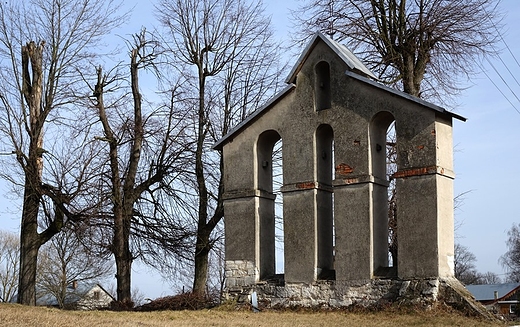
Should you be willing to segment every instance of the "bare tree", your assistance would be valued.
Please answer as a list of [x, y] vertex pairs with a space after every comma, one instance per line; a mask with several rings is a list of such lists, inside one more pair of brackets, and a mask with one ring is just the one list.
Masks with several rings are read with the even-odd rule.
[[495, 53], [494, 45], [499, 35], [497, 27], [500, 19], [497, 9], [498, 0], [419, 0], [415, 1], [397, 0], [330, 0], [326, 1], [309, 0], [293, 13], [295, 24], [305, 38], [319, 30], [339, 41], [344, 41], [376, 74], [383, 81], [417, 97], [426, 98], [434, 97], [438, 100], [445, 102], [441, 95], [453, 95], [460, 91], [456, 77], [465, 77], [470, 74], [480, 56]]
[[160, 0], [157, 6], [157, 14], [161, 23], [169, 30], [169, 44], [176, 64], [182, 63], [191, 67], [187, 72], [197, 92], [194, 96], [196, 100], [193, 105], [194, 125], [190, 134], [194, 139], [193, 155], [195, 159], [193, 165], [193, 174], [187, 177], [192, 180], [195, 188], [194, 198], [197, 202], [195, 222], [197, 238], [194, 253], [194, 269], [193, 292], [200, 294], [205, 292], [208, 275], [208, 258], [215, 241], [215, 228], [224, 216], [222, 200], [223, 190], [221, 171], [222, 167], [222, 157], [210, 151], [210, 145], [226, 133], [233, 124], [242, 119], [254, 109], [274, 89], [268, 89], [266, 85], [276, 85], [277, 73], [272, 73], [277, 61], [277, 49], [272, 42], [272, 34], [270, 30], [270, 21], [263, 15], [264, 9], [260, 1], [233, 0]]
[[15, 297], [17, 293], [19, 261], [19, 240], [16, 234], [4, 231], [0, 231], [0, 302], [11, 302]]
[[514, 224], [508, 232], [508, 238], [506, 242], [508, 250], [505, 254], [501, 256], [500, 261], [503, 267], [508, 270], [508, 274], [507, 279], [511, 282], [520, 282], [520, 224], [516, 225]]
[[[77, 73], [89, 59], [93, 59], [95, 47], [100, 44], [101, 38], [122, 21], [121, 16], [116, 15], [117, 6], [110, 0], [34, 0], [30, 1], [1, 1], [0, 6], [0, 105], [0, 130], [3, 142], [2, 151], [14, 153], [12, 158], [3, 163], [2, 177], [14, 183], [23, 193], [23, 207], [21, 217], [20, 273], [18, 302], [34, 306], [37, 258], [39, 248], [58, 232], [67, 221], [79, 217], [71, 212], [78, 203], [74, 199], [82, 190], [87, 159], [83, 158], [84, 151], [69, 145], [65, 149], [71, 150], [64, 157], [60, 157], [64, 150], [55, 146], [60, 142], [57, 138], [44, 146], [44, 135], [59, 137], [71, 124], [78, 112], [74, 105], [80, 80]], [[81, 163], [77, 168], [63, 166], [69, 160]], [[66, 175], [68, 180], [57, 180], [54, 173], [58, 171]], [[58, 215], [45, 215], [43, 210], [57, 210]], [[49, 208], [43, 204], [51, 204]]]
[[107, 277], [112, 269], [112, 264], [105, 258], [99, 257], [88, 248], [82, 241], [87, 236], [79, 229], [64, 228], [66, 229], [53, 237], [50, 242], [43, 246], [39, 258], [37, 286], [38, 284], [38, 297], [50, 295], [56, 299], [59, 307], [64, 308], [66, 304], [66, 299], [70, 297], [71, 293], [75, 292], [75, 288], [71, 286], [76, 282], [97, 282]]
[[479, 283], [482, 284], [498, 284], [502, 283], [502, 279], [500, 278], [498, 274], [491, 272], [485, 272], [487, 273], [479, 274]]
[[475, 263], [477, 259], [475, 255], [466, 247], [456, 242], [455, 246], [455, 250], [454, 267], [455, 277], [463, 283], [467, 285], [472, 284], [480, 284], [480, 278], [479, 274], [476, 269]]
[[[111, 103], [107, 102], [105, 97], [123, 87], [120, 83], [124, 79], [117, 73], [104, 73], [101, 67], [97, 69], [97, 83], [91, 87], [93, 106], [102, 128], [97, 139], [105, 144], [102, 155], [106, 161], [106, 168], [103, 172], [103, 177], [99, 182], [107, 197], [100, 199], [97, 218], [90, 220], [92, 224], [105, 229], [109, 226], [111, 241], [107, 244], [105, 239], [100, 239], [114, 256], [116, 265], [117, 300], [123, 309], [133, 307], [131, 289], [131, 266], [134, 259], [140, 258], [149, 263], [156, 257], [156, 262], [165, 261], [167, 257], [172, 255], [183, 256], [186, 251], [183, 244], [190, 235], [188, 231], [165, 213], [166, 204], [156, 197], [164, 193], [175, 196], [173, 185], [176, 177], [183, 168], [186, 150], [190, 145], [183, 136], [185, 132], [185, 120], [183, 106], [176, 102], [181, 89], [179, 84], [169, 89], [170, 102], [157, 108], [144, 102], [140, 89], [139, 79], [140, 71], [146, 68], [158, 74], [157, 61], [160, 54], [158, 43], [144, 30], [134, 36], [130, 45], [129, 84], [131, 101], [126, 101], [126, 96], [118, 97]], [[103, 210], [103, 207], [111, 207], [110, 211]], [[124, 104], [128, 102], [132, 104], [130, 108]]]

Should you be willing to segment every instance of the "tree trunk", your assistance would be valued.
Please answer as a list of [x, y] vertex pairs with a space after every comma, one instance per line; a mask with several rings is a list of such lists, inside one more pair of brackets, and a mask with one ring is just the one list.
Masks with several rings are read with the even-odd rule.
[[32, 306], [36, 305], [36, 295], [35, 291], [36, 283], [36, 276], [38, 252], [40, 245], [38, 231], [37, 232], [38, 225], [37, 221], [39, 205], [39, 195], [29, 186], [30, 182], [26, 181], [24, 193], [24, 197], [20, 237], [20, 261], [18, 295], [18, 303]]
[[130, 222], [131, 214], [115, 213], [113, 249], [116, 266], [117, 300], [122, 307], [122, 309], [129, 309], [133, 307], [133, 304], [131, 294], [131, 267], [133, 258], [130, 249], [129, 241], [130, 227]]
[[198, 231], [197, 241], [196, 245], [195, 254], [195, 267], [193, 289], [193, 293], [204, 295], [205, 294], [206, 286], [208, 275], [209, 257], [209, 253], [211, 249], [209, 242], [210, 240], [210, 234], [204, 231], [202, 232]]
[[120, 309], [129, 309], [133, 307], [131, 292], [131, 267], [133, 259], [130, 249], [130, 243], [129, 239], [130, 231], [130, 223], [131, 215], [121, 213], [120, 210], [114, 210], [114, 223], [113, 250], [116, 266], [116, 272], [117, 300], [122, 307]]
[[405, 55], [403, 56], [402, 79], [403, 91], [408, 94], [419, 97], [420, 89], [420, 83], [416, 83], [414, 71], [414, 67], [415, 63], [412, 55]]
[[42, 68], [43, 46], [37, 46], [34, 42], [30, 42], [22, 48], [22, 92], [29, 111], [29, 145], [28, 156], [24, 157], [21, 153], [17, 153], [17, 159], [24, 170], [25, 183], [20, 236], [20, 266], [18, 303], [28, 305], [36, 305], [36, 296], [35, 292], [38, 251], [42, 243], [38, 233], [38, 216], [40, 201], [40, 196], [38, 189], [41, 185], [41, 179], [43, 167], [42, 153], [43, 139], [43, 117], [41, 109], [41, 102], [43, 90], [42, 84], [43, 72]]
[[204, 108], [205, 90], [205, 76], [202, 67], [199, 67], [199, 98], [198, 121], [198, 126], [197, 141], [195, 159], [195, 168], [198, 190], [199, 205], [198, 212], [197, 239], [195, 249], [195, 266], [193, 288], [193, 293], [204, 295], [208, 272], [209, 246], [209, 233], [206, 231], [207, 227], [208, 194], [204, 172], [203, 156], [205, 136], [206, 120]]

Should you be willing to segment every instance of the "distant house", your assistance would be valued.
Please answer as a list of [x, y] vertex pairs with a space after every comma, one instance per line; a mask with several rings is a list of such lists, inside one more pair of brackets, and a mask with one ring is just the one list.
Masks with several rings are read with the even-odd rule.
[[[92, 310], [108, 308], [111, 302], [115, 300], [99, 283], [89, 283], [73, 282], [67, 289], [67, 294], [65, 298], [64, 305], [65, 309], [84, 310]], [[47, 293], [47, 294], [37, 298], [36, 304], [43, 306], [58, 306], [58, 302], [55, 296]]]
[[476, 300], [483, 304], [488, 309], [504, 315], [514, 314], [518, 313], [520, 293], [520, 283], [506, 283], [504, 284], [471, 285], [466, 286], [469, 292], [474, 296]]

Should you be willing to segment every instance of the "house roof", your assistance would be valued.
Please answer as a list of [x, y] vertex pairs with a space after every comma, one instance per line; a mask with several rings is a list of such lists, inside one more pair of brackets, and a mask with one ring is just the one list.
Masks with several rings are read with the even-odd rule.
[[475, 285], [466, 285], [466, 287], [470, 293], [474, 296], [477, 301], [495, 301], [495, 292], [497, 292], [497, 296], [496, 300], [504, 300], [520, 289], [520, 283], [506, 283], [504, 284], [497, 284]]
[[[72, 304], [77, 302], [83, 298], [90, 291], [97, 286], [104, 292], [108, 295], [113, 298], [111, 294], [108, 292], [98, 283], [79, 283], [76, 289], [70, 286], [67, 287], [67, 293], [65, 297], [65, 304]], [[58, 302], [55, 296], [49, 293], [46, 293], [42, 296], [37, 298], [37, 305], [48, 306], [57, 306]]]
[[224, 136], [213, 145], [213, 149], [221, 150], [224, 144], [236, 134], [254, 121], [289, 93], [295, 89], [296, 77], [312, 51], [321, 40], [343, 60], [350, 69], [345, 72], [346, 75], [365, 83], [408, 100], [466, 122], [466, 118], [451, 112], [443, 108], [398, 90], [389, 87], [378, 82], [374, 74], [351, 52], [344, 46], [333, 40], [321, 33], [317, 32], [307, 46], [292, 69], [286, 81], [289, 85], [284, 89], [273, 97], [264, 105], [256, 110], [245, 119], [233, 128]]

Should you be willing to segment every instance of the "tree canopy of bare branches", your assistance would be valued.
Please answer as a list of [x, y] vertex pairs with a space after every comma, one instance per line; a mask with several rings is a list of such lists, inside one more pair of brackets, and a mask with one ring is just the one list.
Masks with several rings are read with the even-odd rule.
[[4, 231], [0, 231], [0, 302], [10, 302], [14, 300], [17, 293], [18, 281], [19, 257], [18, 250], [19, 252], [19, 240], [16, 234]]
[[455, 277], [460, 281], [466, 285], [485, 284], [496, 284], [502, 282], [501, 278], [495, 273], [489, 271], [485, 273], [481, 273], [477, 271], [475, 263], [477, 260], [476, 256], [465, 246], [464, 246], [456, 242], [455, 247], [454, 269]]
[[276, 84], [279, 71], [278, 66], [279, 49], [274, 43], [269, 21], [264, 14], [264, 9], [260, 1], [233, 0], [160, 0], [157, 6], [157, 14], [161, 23], [169, 33], [165, 37], [173, 58], [172, 67], [179, 66], [184, 68], [183, 74], [195, 90], [191, 104], [193, 127], [189, 135], [193, 137], [193, 152], [192, 173], [185, 175], [186, 181], [191, 180], [195, 190], [193, 198], [197, 205], [194, 209], [194, 218], [197, 236], [194, 252], [194, 274], [193, 291], [201, 295], [205, 292], [208, 270], [208, 257], [216, 238], [220, 237], [215, 231], [224, 214], [222, 201], [223, 189], [221, 172], [222, 166], [221, 157], [211, 150], [211, 146], [217, 139], [226, 134], [231, 126], [241, 120], [267, 98], [276, 89], [268, 88]]
[[64, 308], [66, 304], [66, 300], [75, 289], [71, 288], [74, 282], [82, 282], [93, 281], [98, 282], [106, 278], [112, 269], [112, 265], [107, 259], [99, 256], [88, 248], [88, 243], [82, 242], [85, 237], [80, 229], [73, 230], [69, 228], [65, 228], [65, 230], [56, 235], [47, 243], [43, 246], [39, 257], [38, 274], [37, 282], [38, 288], [37, 293], [41, 294], [45, 296], [51, 295], [56, 299], [59, 307]]
[[85, 187], [85, 180], [90, 174], [88, 164], [93, 157], [91, 146], [78, 133], [69, 129], [81, 114], [75, 106], [81, 81], [77, 72], [83, 70], [90, 60], [96, 56], [95, 51], [103, 36], [122, 21], [121, 15], [117, 15], [118, 6], [112, 0], [48, 0], [14, 1], [0, 1], [0, 132], [3, 143], [2, 150], [13, 154], [11, 158], [4, 158], [2, 176], [13, 183], [23, 195], [23, 205], [21, 219], [20, 271], [18, 302], [30, 305], [35, 305], [35, 282], [38, 250], [69, 221], [76, 220], [81, 216], [81, 204], [76, 200]]
[[480, 56], [496, 53], [494, 45], [498, 39], [500, 15], [497, 9], [498, 0], [418, 0], [414, 1], [400, 0], [330, 0], [326, 1], [308, 0], [294, 14], [295, 24], [307, 38], [318, 30], [339, 41], [344, 41], [376, 74], [382, 81], [412, 95], [423, 98], [433, 98], [445, 102], [444, 96], [455, 95], [460, 89], [457, 77], [466, 76], [472, 73]]
[[[154, 73], [159, 74], [161, 52], [159, 44], [150, 34], [143, 30], [129, 41], [129, 65], [125, 66], [126, 74], [117, 70], [105, 73], [100, 66], [97, 70], [97, 83], [91, 86], [93, 115], [97, 117], [101, 127], [96, 138], [103, 148], [100, 154], [104, 161], [103, 173], [98, 183], [98, 193], [107, 195], [98, 200], [99, 212], [90, 220], [91, 226], [100, 227], [98, 233], [106, 233], [105, 237], [101, 237], [99, 245], [103, 246], [114, 255], [116, 267], [117, 300], [123, 308], [132, 307], [131, 280], [131, 268], [133, 260], [138, 258], [148, 263], [154, 262], [160, 265], [171, 256], [185, 257], [186, 251], [184, 245], [191, 235], [189, 230], [183, 227], [177, 216], [167, 214], [168, 200], [165, 199], [165, 194], [176, 198], [175, 178], [185, 169], [187, 150], [190, 146], [189, 140], [184, 137], [186, 126], [184, 105], [178, 101], [181, 90], [180, 84], [172, 85], [165, 93], [168, 101], [161, 105], [146, 101], [141, 92], [139, 80], [140, 72], [147, 69]], [[112, 94], [113, 102], [107, 97]]]
[[513, 225], [508, 232], [508, 238], [506, 242], [508, 250], [500, 259], [501, 264], [502, 262], [503, 267], [507, 269], [508, 275], [508, 280], [512, 282], [520, 282], [520, 224], [516, 225]]
[[467, 285], [472, 284], [477, 284], [479, 279], [475, 264], [476, 260], [476, 256], [471, 252], [469, 250], [466, 246], [456, 243], [455, 248], [454, 269], [455, 277], [465, 284]]

